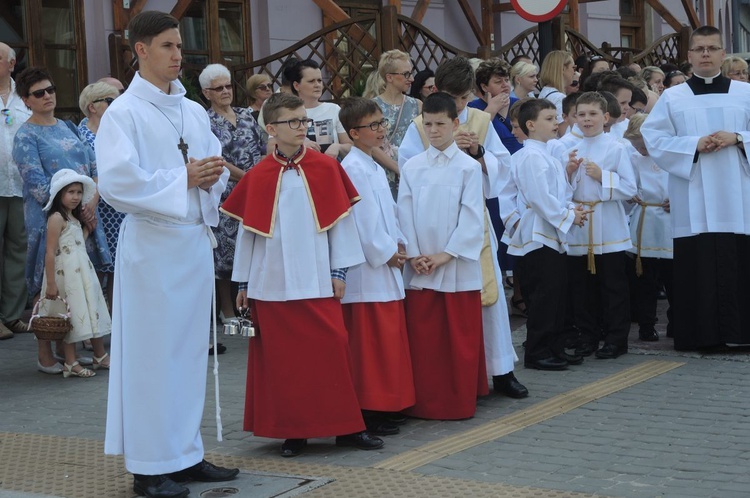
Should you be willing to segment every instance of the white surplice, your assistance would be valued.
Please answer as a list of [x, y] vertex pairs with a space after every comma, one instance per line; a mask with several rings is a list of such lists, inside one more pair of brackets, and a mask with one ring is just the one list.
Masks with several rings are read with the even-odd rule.
[[[636, 254], [639, 241], [641, 245], [641, 257], [668, 259], [673, 259], [673, 247], [672, 230], [670, 214], [661, 205], [669, 199], [668, 190], [668, 173], [657, 166], [651, 157], [642, 155], [631, 145], [628, 149], [638, 184], [638, 194], [640, 198], [646, 205], [635, 204], [630, 214], [630, 229], [633, 246], [629, 251]], [[639, 239], [639, 225], [641, 213], [644, 209], [642, 234]]]
[[293, 167], [282, 174], [278, 197], [278, 203], [272, 237], [265, 237], [246, 229], [239, 229], [237, 237], [232, 277], [233, 282], [248, 283], [247, 298], [265, 301], [285, 301], [333, 297], [331, 270], [355, 266], [365, 261], [353, 216], [348, 215], [337, 221], [335, 225], [326, 231], [318, 232], [308, 194], [302, 177]]
[[[575, 146], [577, 157], [584, 160], [574, 175], [571, 182], [574, 203], [589, 203], [587, 209], [595, 211], [588, 215], [588, 220], [584, 227], [573, 226], [568, 233], [568, 255], [573, 256], [587, 255], [590, 242], [593, 247], [594, 254], [604, 254], [627, 250], [632, 247], [627, 216], [621, 201], [630, 200], [637, 192], [635, 174], [624, 145], [608, 133], [601, 133], [594, 137], [585, 137]], [[601, 183], [586, 174], [586, 162], [593, 162], [603, 170]], [[560, 159], [567, 161], [569, 151], [565, 151]]]
[[208, 191], [187, 187], [187, 172], [178, 143], [181, 135], [188, 145], [190, 157], [221, 156], [221, 144], [211, 132], [208, 116], [201, 106], [185, 97], [185, 90], [178, 81], [171, 82], [169, 95], [136, 74], [126, 93], [113, 102], [103, 118], [95, 140], [101, 197], [117, 210], [128, 213], [120, 229], [116, 262], [113, 303], [113, 322], [105, 446], [106, 454], [124, 454], [127, 471], [152, 475], [177, 471], [198, 463], [204, 457], [200, 430], [205, 394], [212, 289], [214, 281], [211, 227], [218, 223], [218, 203], [228, 178], [228, 169]]
[[[485, 152], [484, 158], [486, 172], [482, 177], [484, 198], [498, 198], [500, 215], [506, 228], [506, 234], [512, 234], [513, 227], [520, 218], [517, 207], [517, 188], [510, 173], [510, 155], [489, 121], [483, 145]], [[482, 307], [485, 354], [487, 370], [491, 376], [502, 375], [512, 371], [518, 358], [513, 347], [506, 299], [502, 298], [492, 305]], [[403, 167], [407, 160], [426, 149], [415, 124], [411, 123], [399, 148], [399, 168]], [[468, 120], [469, 112], [484, 112], [467, 107], [458, 116], [459, 124], [465, 126]], [[503, 278], [502, 271], [496, 258], [492, 258], [497, 282], [501, 289]], [[497, 255], [498, 243], [494, 230], [489, 230], [492, 252]]]
[[482, 277], [479, 259], [484, 239], [484, 206], [482, 194], [481, 169], [477, 161], [460, 151], [455, 142], [442, 152], [432, 147], [408, 160], [401, 170], [398, 200], [398, 219], [402, 230], [409, 243], [406, 254], [409, 258], [446, 252], [454, 257], [447, 263], [439, 267], [430, 275], [417, 274], [408, 263], [404, 269], [404, 285], [411, 289], [428, 289], [448, 293], [478, 290], [482, 289]]
[[641, 127], [645, 144], [655, 163], [669, 174], [669, 194], [674, 238], [687, 237], [698, 234], [723, 232], [750, 235], [750, 164], [740, 148], [733, 145], [714, 152], [698, 154], [698, 160], [694, 162], [698, 140], [719, 130], [742, 134], [746, 152], [750, 138], [750, 84], [731, 81], [728, 94], [718, 93], [695, 95], [687, 83], [666, 89]]
[[353, 213], [366, 261], [348, 269], [346, 291], [341, 303], [376, 302], [386, 302], [404, 299], [404, 286], [401, 272], [398, 268], [386, 266], [387, 261], [397, 252], [399, 243], [407, 245], [406, 239], [399, 227], [397, 216], [397, 209], [384, 170], [368, 155], [354, 145], [341, 164], [362, 199], [353, 206]]
[[545, 246], [562, 253], [567, 251], [566, 235], [572, 226], [575, 219], [574, 205], [571, 201], [572, 191], [560, 162], [549, 154], [545, 143], [535, 140], [529, 139], [524, 142], [524, 147], [512, 156], [512, 174], [519, 189], [518, 202], [521, 219], [509, 245], [508, 254], [521, 256]]

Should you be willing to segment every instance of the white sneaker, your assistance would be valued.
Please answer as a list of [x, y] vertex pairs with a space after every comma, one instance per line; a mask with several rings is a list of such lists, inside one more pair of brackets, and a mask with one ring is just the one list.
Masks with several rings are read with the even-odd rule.
[[38, 360], [37, 365], [37, 369], [41, 372], [48, 374], [61, 374], [64, 369], [60, 363], [56, 363], [52, 366], [43, 366]]

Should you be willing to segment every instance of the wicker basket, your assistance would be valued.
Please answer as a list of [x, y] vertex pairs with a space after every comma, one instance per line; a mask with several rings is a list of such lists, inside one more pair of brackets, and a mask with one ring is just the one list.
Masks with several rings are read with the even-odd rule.
[[72, 327], [70, 319], [70, 310], [69, 306], [65, 300], [59, 296], [55, 299], [62, 301], [66, 308], [66, 313], [53, 316], [39, 316], [39, 307], [41, 302], [48, 299], [42, 298], [35, 304], [29, 324], [29, 328], [39, 340], [63, 340]]

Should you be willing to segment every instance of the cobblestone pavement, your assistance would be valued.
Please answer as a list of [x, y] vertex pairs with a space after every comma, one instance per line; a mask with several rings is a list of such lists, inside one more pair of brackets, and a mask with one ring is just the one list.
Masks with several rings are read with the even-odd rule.
[[[635, 326], [631, 335], [630, 353], [615, 360], [589, 360], [564, 372], [541, 372], [517, 367], [516, 374], [532, 393], [521, 401], [493, 395], [480, 399], [475, 418], [452, 422], [410, 420], [400, 435], [387, 437], [384, 450], [367, 452], [337, 448], [331, 439], [313, 440], [306, 454], [288, 461], [278, 456], [279, 441], [257, 438], [241, 430], [248, 340], [235, 337], [222, 337], [229, 350], [220, 357], [222, 415], [224, 423], [224, 442], [216, 442], [213, 399], [213, 381], [210, 370], [203, 433], [207, 452], [214, 461], [240, 466], [251, 483], [234, 496], [410, 496], [571, 496], [594, 495], [625, 497], [674, 496], [737, 497], [750, 495], [750, 478], [746, 463], [750, 454], [750, 357], [742, 352], [708, 356], [674, 352], [669, 338], [655, 343], [640, 343]], [[89, 380], [46, 375], [35, 371], [35, 342], [32, 334], [21, 334], [0, 344], [0, 497], [28, 497], [37, 493], [64, 497], [132, 496], [121, 459], [102, 455], [106, 406], [107, 372]], [[524, 321], [514, 317], [512, 323], [518, 354], [525, 334]], [[300, 476], [314, 476], [306, 488], [299, 487]], [[202, 496], [197, 488], [191, 496]]]

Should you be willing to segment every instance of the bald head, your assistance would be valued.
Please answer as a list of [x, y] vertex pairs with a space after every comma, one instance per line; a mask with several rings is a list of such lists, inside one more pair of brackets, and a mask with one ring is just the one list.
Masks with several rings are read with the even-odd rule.
[[124, 88], [123, 84], [117, 79], [112, 77], [107, 76], [109, 77], [104, 77], [98, 80], [98, 82], [103, 82], [108, 84], [116, 88], [121, 94], [123, 90], [124, 92]]

